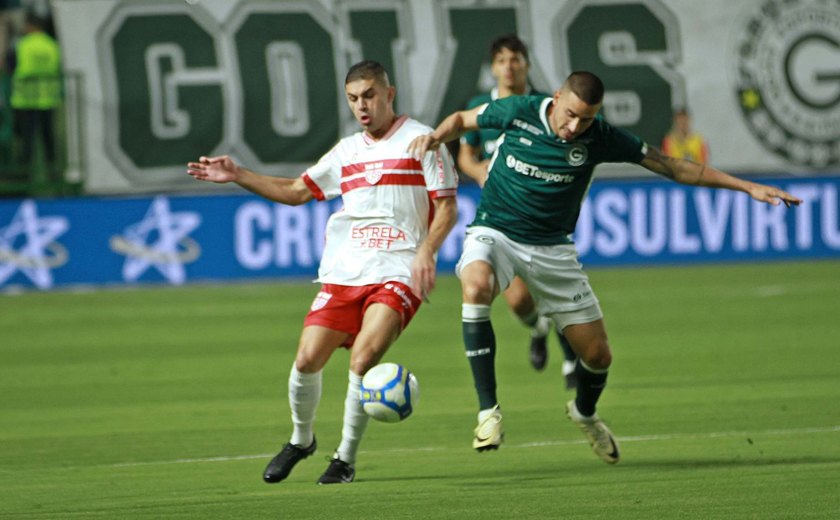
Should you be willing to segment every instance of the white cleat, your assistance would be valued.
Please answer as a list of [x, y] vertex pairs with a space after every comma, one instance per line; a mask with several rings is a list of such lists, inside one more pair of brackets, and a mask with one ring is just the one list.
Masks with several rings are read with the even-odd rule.
[[496, 405], [477, 426], [474, 431], [473, 448], [480, 452], [490, 450], [497, 450], [503, 441], [504, 437], [504, 433], [502, 425], [502, 415], [498, 405]]
[[614, 464], [618, 463], [620, 458], [618, 445], [610, 430], [601, 420], [596, 413], [589, 417], [583, 416], [578, 410], [574, 400], [570, 400], [566, 405], [567, 416], [582, 430], [596, 455], [609, 464]]

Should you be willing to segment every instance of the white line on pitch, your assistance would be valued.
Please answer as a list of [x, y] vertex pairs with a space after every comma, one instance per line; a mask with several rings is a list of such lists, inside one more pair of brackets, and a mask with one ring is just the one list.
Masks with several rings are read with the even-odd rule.
[[[759, 431], [742, 431], [695, 433], [683, 433], [617, 437], [620, 442], [638, 442], [661, 441], [684, 439], [705, 439], [746, 436], [773, 435], [779, 436], [836, 432], [840, 432], [840, 425], [836, 426], [788, 429], [775, 429]], [[138, 466], [222, 462], [269, 458], [275, 454], [256, 454], [254, 455], [228, 456], [201, 458], [179, 459], [167, 461], [134, 462], [114, 464], [110, 467], [134, 467]], [[517, 444], [505, 444], [506, 449], [585, 444], [586, 440], [564, 440], [562, 441], [548, 441]], [[443, 451], [449, 448], [439, 447], [414, 447], [412, 448], [399, 448], [376, 450], [377, 453], [388, 452], [426, 452]], [[370, 453], [366, 449], [359, 453]]]

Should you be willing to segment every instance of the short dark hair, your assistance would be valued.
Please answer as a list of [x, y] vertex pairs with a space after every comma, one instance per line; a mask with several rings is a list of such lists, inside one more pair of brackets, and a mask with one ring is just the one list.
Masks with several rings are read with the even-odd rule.
[[42, 30], [45, 26], [45, 19], [37, 14], [36, 12], [29, 10], [25, 13], [24, 23]]
[[496, 38], [491, 44], [490, 51], [491, 62], [502, 49], [507, 49], [515, 53], [521, 53], [525, 59], [526, 62], [529, 62], [529, 58], [528, 49], [524, 42], [515, 34], [506, 34]]
[[601, 80], [593, 73], [586, 71], [574, 71], [566, 80], [563, 86], [564, 89], [572, 92], [583, 101], [589, 105], [595, 105], [602, 102], [604, 94], [604, 86]]
[[378, 62], [371, 60], [364, 60], [351, 66], [345, 78], [345, 85], [361, 79], [374, 79], [386, 86], [390, 86], [388, 75], [383, 65]]

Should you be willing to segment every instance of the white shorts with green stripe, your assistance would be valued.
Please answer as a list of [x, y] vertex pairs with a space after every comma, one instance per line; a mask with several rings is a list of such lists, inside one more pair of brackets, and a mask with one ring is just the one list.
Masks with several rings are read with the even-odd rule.
[[463, 252], [456, 267], [456, 273], [459, 277], [465, 266], [476, 261], [484, 261], [493, 268], [500, 290], [504, 291], [515, 276], [522, 277], [537, 304], [538, 313], [553, 319], [560, 330], [569, 325], [596, 321], [603, 317], [598, 300], [580, 263], [574, 244], [542, 245], [523, 244], [512, 240], [498, 230], [481, 226], [474, 226], [467, 229]]

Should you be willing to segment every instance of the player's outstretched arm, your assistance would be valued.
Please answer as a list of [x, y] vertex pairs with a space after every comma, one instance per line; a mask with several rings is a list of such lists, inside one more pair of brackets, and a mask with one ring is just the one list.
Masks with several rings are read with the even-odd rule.
[[457, 162], [460, 171], [469, 177], [483, 187], [487, 177], [489, 160], [480, 160], [477, 148], [469, 144], [462, 142], [459, 148]]
[[771, 186], [756, 183], [735, 177], [705, 164], [699, 164], [687, 160], [666, 156], [657, 148], [649, 146], [641, 165], [651, 171], [682, 184], [693, 185], [742, 191], [750, 195], [753, 199], [775, 205], [783, 203], [787, 206], [800, 204], [801, 200], [782, 190]]
[[228, 156], [219, 156], [217, 157], [202, 157], [196, 162], [189, 162], [187, 166], [187, 173], [196, 179], [208, 182], [221, 183], [233, 182], [246, 189], [273, 201], [291, 205], [297, 205], [305, 203], [313, 198], [313, 194], [300, 177], [293, 179], [274, 177], [259, 174], [239, 166]]
[[412, 263], [412, 289], [415, 294], [425, 300], [434, 287], [436, 278], [436, 268], [435, 255], [454, 226], [457, 220], [457, 206], [455, 197], [434, 199], [434, 216], [426, 239], [420, 244], [417, 254]]
[[477, 121], [477, 116], [480, 110], [485, 105], [482, 105], [473, 109], [464, 111], [459, 111], [449, 115], [444, 119], [432, 133], [419, 136], [412, 140], [408, 147], [408, 151], [409, 155], [419, 160], [423, 158], [426, 152], [438, 149], [440, 145], [451, 141], [458, 138], [465, 133], [478, 128]]

